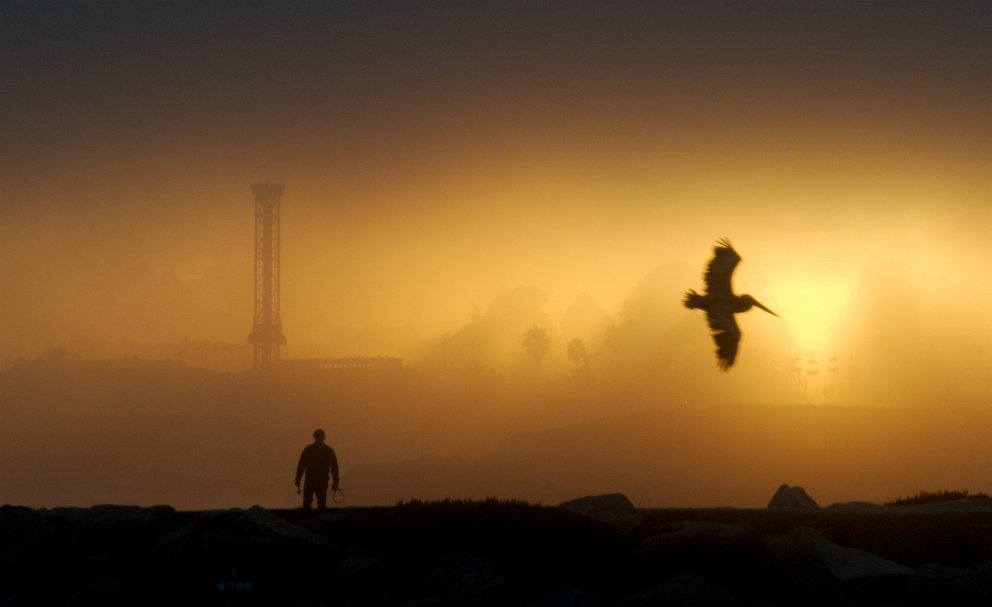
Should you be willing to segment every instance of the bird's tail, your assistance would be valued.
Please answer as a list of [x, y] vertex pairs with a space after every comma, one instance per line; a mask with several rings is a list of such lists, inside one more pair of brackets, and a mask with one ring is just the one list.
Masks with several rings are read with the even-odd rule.
[[703, 305], [704, 296], [699, 294], [692, 289], [685, 294], [683, 302], [686, 308], [693, 309], [701, 309]]

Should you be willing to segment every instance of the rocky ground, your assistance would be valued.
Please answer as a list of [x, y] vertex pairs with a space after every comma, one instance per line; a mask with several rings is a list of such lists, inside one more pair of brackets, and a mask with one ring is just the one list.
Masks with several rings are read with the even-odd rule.
[[992, 513], [985, 503], [966, 502], [903, 509], [857, 503], [827, 508], [635, 510], [623, 496], [553, 507], [499, 501], [408, 503], [386, 508], [342, 508], [320, 513], [260, 509], [184, 512], [165, 507], [100, 506], [86, 509], [37, 510], [0, 506], [0, 606], [27, 605], [408, 605], [427, 606], [468, 605], [597, 606], [684, 605], [992, 605]]

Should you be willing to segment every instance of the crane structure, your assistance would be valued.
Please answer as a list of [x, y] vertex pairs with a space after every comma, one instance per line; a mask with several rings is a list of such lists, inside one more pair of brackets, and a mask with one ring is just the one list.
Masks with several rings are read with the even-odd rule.
[[281, 198], [284, 191], [284, 185], [267, 182], [251, 185], [255, 200], [255, 287], [253, 328], [247, 342], [254, 344], [254, 364], [256, 368], [271, 365], [279, 360], [279, 348], [287, 342], [282, 330], [280, 314], [280, 228]]

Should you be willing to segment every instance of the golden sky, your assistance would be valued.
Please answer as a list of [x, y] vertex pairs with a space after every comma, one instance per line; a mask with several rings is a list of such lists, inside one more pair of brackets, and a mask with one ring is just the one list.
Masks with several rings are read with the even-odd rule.
[[[288, 8], [270, 2], [243, 7], [194, 3], [156, 6], [6, 6], [1, 28], [3, 208], [2, 272], [13, 285], [1, 301], [0, 350], [7, 357], [75, 339], [244, 341], [251, 323], [252, 182], [270, 179], [286, 184], [283, 215], [283, 319], [290, 353], [371, 324], [412, 327], [424, 340], [457, 331], [501, 293], [529, 284], [544, 291], [551, 320], [556, 323], [583, 292], [617, 321], [631, 292], [653, 269], [675, 261], [694, 271], [673, 292], [696, 287], [714, 239], [728, 235], [744, 257], [735, 284], [781, 314], [793, 351], [856, 349], [860, 333], [851, 309], [867, 272], [881, 264], [902, 264], [936, 334], [944, 317], [966, 320], [983, 342], [990, 329], [982, 307], [961, 303], [959, 293], [987, 298], [992, 86], [989, 9], [978, 3], [837, 4], [627, 3], [589, 4], [309, 4]], [[363, 354], [385, 354], [381, 345], [366, 345]]]
[[[220, 375], [209, 390], [132, 386], [111, 374], [64, 388], [12, 373], [0, 377], [24, 396], [4, 403], [0, 460], [8, 498], [31, 505], [170, 502], [185, 507], [296, 503], [296, 495], [277, 483], [316, 424], [325, 424], [346, 468], [417, 459], [427, 441], [427, 458], [489, 457], [462, 472], [476, 484], [488, 460], [513, 473], [505, 485], [477, 486], [479, 494], [547, 501], [600, 491], [640, 491], [656, 505], [760, 505], [780, 482], [802, 483], [823, 500], [894, 498], [924, 488], [990, 490], [984, 429], [990, 387], [992, 170], [992, 6], [987, 2], [202, 2], [0, 3], [0, 360], [35, 356], [54, 345], [92, 342], [244, 344], [252, 326], [254, 205], [249, 185], [269, 179], [283, 184], [282, 315], [287, 357], [401, 355], [408, 370], [386, 385], [310, 392], [295, 383], [275, 397]], [[702, 271], [720, 237], [729, 237], [743, 258], [733, 283], [781, 315], [753, 311], [738, 318], [744, 335], [735, 367], [721, 374], [702, 314], [680, 306], [684, 291], [702, 288]], [[587, 466], [560, 455], [561, 470], [525, 468], [549, 449], [586, 457], [586, 437], [601, 433], [609, 454]], [[536, 324], [548, 332], [552, 349], [538, 368], [521, 347], [522, 334]], [[567, 360], [566, 343], [583, 338], [591, 358], [586, 377]], [[903, 406], [909, 417], [886, 410], [779, 407], [799, 403]], [[389, 503], [412, 496], [369, 490], [355, 503]], [[442, 483], [438, 495], [479, 497]], [[145, 467], [146, 485], [121, 484]]]

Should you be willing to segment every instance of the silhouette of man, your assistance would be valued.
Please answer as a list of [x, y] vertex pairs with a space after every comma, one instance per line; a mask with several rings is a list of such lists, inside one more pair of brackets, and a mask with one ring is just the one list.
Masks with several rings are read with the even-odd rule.
[[325, 435], [323, 429], [318, 429], [313, 432], [314, 442], [306, 446], [302, 451], [297, 468], [295, 479], [295, 484], [299, 492], [301, 479], [305, 473], [306, 477], [303, 487], [303, 510], [310, 510], [314, 495], [316, 495], [318, 509], [325, 509], [329, 474], [333, 477], [332, 490], [337, 491], [339, 487], [339, 473], [338, 464], [334, 450], [324, 443]]

